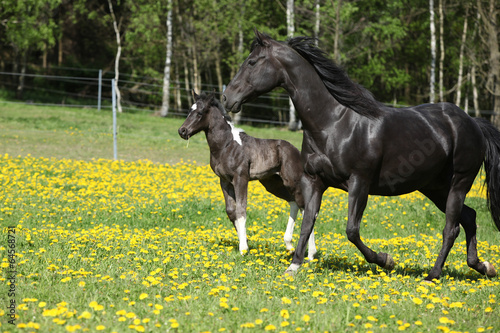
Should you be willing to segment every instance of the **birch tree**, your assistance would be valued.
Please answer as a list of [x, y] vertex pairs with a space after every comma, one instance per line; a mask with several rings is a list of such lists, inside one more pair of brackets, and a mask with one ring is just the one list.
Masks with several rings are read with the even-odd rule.
[[[287, 35], [289, 38], [293, 37], [294, 33], [294, 0], [287, 0], [286, 14], [287, 20]], [[297, 124], [295, 108], [292, 100], [289, 97], [289, 130], [294, 131], [298, 129], [298, 124]]]
[[439, 71], [439, 86], [438, 84], [439, 92], [439, 101], [444, 102], [444, 64], [445, 55], [444, 36], [444, 17], [443, 4], [443, 0], [439, 0], [438, 8], [439, 12], [439, 42], [440, 48]]
[[122, 47], [121, 42], [121, 36], [118, 23], [114, 12], [113, 7], [111, 0], [108, 0], [108, 2], [111, 18], [112, 16], [113, 26], [116, 38], [117, 48], [115, 59], [115, 74], [114, 81], [116, 97], [116, 103], [118, 112], [122, 112], [121, 100], [121, 96], [118, 84], [119, 76], [119, 65], [121, 54]]
[[467, 5], [462, 34], [461, 41], [459, 59], [458, 79], [457, 82], [457, 91], [455, 103], [458, 106], [460, 106], [461, 96], [462, 83], [463, 79], [464, 56], [468, 24], [468, 17], [469, 9]]
[[163, 92], [162, 107], [160, 113], [162, 117], [167, 117], [169, 109], [170, 85], [171, 60], [172, 54], [172, 0], [168, 0], [168, 9], [166, 23], [167, 30], [166, 53], [166, 57], [164, 70], [163, 87]]
[[435, 99], [435, 78], [436, 56], [436, 36], [434, 16], [435, 16], [434, 9], [434, 0], [429, 0], [430, 22], [431, 46], [431, 57], [430, 80], [430, 94], [429, 99], [430, 103], [434, 103]]
[[500, 9], [497, 4], [496, 0], [489, 0], [488, 7], [485, 11], [483, 7], [482, 1], [478, 0], [477, 3], [479, 12], [482, 20], [484, 33], [485, 33], [484, 42], [489, 52], [488, 66], [489, 68], [486, 85], [486, 89], [493, 95], [493, 106], [494, 116], [491, 118], [495, 125], [500, 126], [500, 53], [498, 37], [500, 33], [500, 27], [498, 23], [498, 17]]

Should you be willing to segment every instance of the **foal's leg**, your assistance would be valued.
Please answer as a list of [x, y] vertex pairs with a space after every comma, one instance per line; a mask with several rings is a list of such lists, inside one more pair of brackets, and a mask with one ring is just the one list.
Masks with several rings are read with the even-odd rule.
[[290, 213], [284, 237], [284, 241], [286, 246], [287, 251], [292, 251], [293, 249], [292, 238], [296, 219], [298, 214], [299, 208], [297, 204], [293, 201], [291, 201], [290, 203], [289, 201], [290, 209]]
[[362, 216], [367, 203], [369, 190], [368, 183], [364, 179], [352, 176], [349, 183], [348, 200], [348, 218], [346, 230], [348, 239], [355, 245], [369, 263], [375, 263], [381, 267], [391, 271], [394, 267], [394, 262], [391, 256], [385, 253], [380, 252], [378, 254], [365, 245], [362, 241], [359, 233]]
[[245, 196], [245, 207], [243, 215], [241, 215], [241, 206], [238, 210], [237, 197], [234, 185], [220, 178], [220, 184], [224, 195], [226, 207], [226, 212], [230, 220], [233, 224], [236, 230], [238, 236], [239, 242], [239, 249], [241, 254], [244, 254], [248, 249], [245, 222], [246, 224], [246, 193]]
[[[296, 219], [299, 209], [297, 203], [293, 202], [289, 202], [290, 208], [290, 214], [287, 226], [284, 237], [285, 244], [288, 251], [293, 251], [293, 247], [292, 240], [295, 223]], [[313, 229], [309, 238], [308, 245], [308, 257], [311, 262], [314, 258], [314, 256], [317, 252], [316, 248], [315, 243], [314, 229]]]
[[238, 235], [239, 241], [239, 248], [241, 255], [245, 254], [248, 250], [247, 238], [246, 229], [246, 219], [247, 197], [248, 184], [249, 178], [241, 175], [235, 175], [233, 179], [233, 183], [235, 192], [236, 204], [236, 219], [234, 223]]
[[285, 272], [285, 275], [291, 275], [295, 274], [300, 266], [303, 262], [305, 256], [306, 244], [310, 239], [311, 234], [313, 233], [315, 221], [319, 211], [323, 194], [326, 188], [322, 181], [317, 177], [313, 177], [304, 175], [301, 179], [302, 192], [304, 196], [305, 207], [304, 210], [300, 236], [291, 264]]

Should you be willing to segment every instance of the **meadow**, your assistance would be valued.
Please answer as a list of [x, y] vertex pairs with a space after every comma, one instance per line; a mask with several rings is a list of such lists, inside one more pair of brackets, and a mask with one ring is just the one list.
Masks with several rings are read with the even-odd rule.
[[[111, 161], [108, 128], [109, 112], [31, 107], [25, 112], [0, 102], [0, 221], [2, 228], [0, 244], [0, 332], [294, 332], [500, 332], [498, 278], [487, 279], [466, 266], [465, 238], [462, 230], [447, 260], [441, 279], [432, 284], [422, 281], [434, 263], [440, 249], [444, 215], [419, 193], [396, 197], [370, 197], [360, 233], [368, 246], [391, 254], [397, 263], [392, 273], [367, 263], [358, 251], [346, 238], [347, 194], [330, 188], [326, 193], [316, 225], [317, 259], [305, 264], [294, 277], [284, 277], [283, 273], [292, 259], [283, 242], [288, 210], [286, 203], [268, 194], [259, 183], [250, 183], [247, 228], [250, 250], [245, 256], [239, 254], [236, 232], [226, 216], [218, 179], [207, 164], [208, 148], [202, 134], [192, 138], [189, 147], [175, 133], [183, 119], [160, 119], [146, 115], [124, 114], [118, 118], [121, 124], [118, 161]], [[481, 174], [466, 201], [478, 212], [478, 256], [500, 269], [500, 234], [493, 223], [486, 206]], [[299, 146], [301, 134], [265, 128], [245, 128], [249, 134], [262, 137], [284, 137]], [[15, 250], [15, 276], [12, 280], [9, 252], [13, 243]], [[17, 315], [11, 324], [9, 307], [14, 298]], [[14, 297], [9, 296], [11, 281], [15, 282]], [[300, 218], [293, 237], [296, 243], [300, 227]]]

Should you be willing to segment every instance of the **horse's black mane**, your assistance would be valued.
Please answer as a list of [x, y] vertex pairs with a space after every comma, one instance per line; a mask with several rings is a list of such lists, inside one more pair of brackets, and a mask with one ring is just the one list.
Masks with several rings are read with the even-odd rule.
[[345, 106], [350, 108], [359, 114], [372, 118], [376, 118], [380, 113], [382, 104], [376, 100], [368, 90], [350, 79], [344, 70], [327, 57], [327, 53], [317, 47], [314, 44], [315, 39], [307, 37], [295, 37], [287, 40], [286, 44], [295, 50], [313, 66], [325, 85], [327, 89], [338, 102]]
[[[212, 100], [211, 106], [217, 107], [223, 116], [225, 120], [229, 121], [233, 121], [232, 120], [230, 116], [226, 111], [219, 99], [215, 98], [215, 95]], [[202, 92], [199, 96], [201, 100], [205, 101], [206, 103], [211, 97], [211, 95], [207, 94]]]

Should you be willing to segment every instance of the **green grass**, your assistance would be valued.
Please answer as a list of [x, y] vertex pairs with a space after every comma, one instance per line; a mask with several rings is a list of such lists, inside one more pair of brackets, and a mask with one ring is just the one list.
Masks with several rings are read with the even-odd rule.
[[[326, 332], [464, 332], [499, 331], [498, 278], [487, 279], [466, 267], [465, 236], [462, 230], [447, 260], [441, 279], [432, 285], [422, 281], [434, 263], [440, 248], [444, 216], [427, 200], [416, 194], [400, 197], [370, 197], [361, 228], [362, 239], [373, 249], [390, 253], [398, 264], [393, 272], [369, 264], [346, 238], [347, 194], [331, 189], [326, 192], [315, 228], [318, 250], [317, 260], [304, 265], [293, 279], [282, 275], [292, 257], [286, 252], [283, 239], [288, 210], [286, 203], [267, 194], [261, 185], [252, 182], [249, 189], [248, 232], [250, 251], [245, 257], [239, 254], [236, 233], [227, 218], [217, 179], [208, 166], [208, 148], [202, 134], [192, 138], [188, 149], [176, 132], [183, 119], [158, 118], [139, 114], [120, 114], [120, 161], [110, 161], [110, 112], [0, 104], [0, 224], [3, 228], [0, 244], [0, 324], [0, 331], [9, 332], [220, 332], [303, 331]], [[499, 234], [476, 185], [466, 202], [478, 210], [478, 248], [480, 258], [500, 268]], [[16, 225], [16, 300], [18, 317], [14, 327], [8, 323], [7, 308], [8, 247], [6, 226]], [[301, 134], [278, 130], [244, 128], [251, 136], [287, 138], [299, 146]], [[300, 220], [293, 236], [297, 242]]]
[[[0, 152], [15, 156], [25, 156], [67, 158], [85, 160], [104, 158], [113, 160], [112, 114], [109, 110], [81, 109], [58, 107], [45, 107], [28, 105], [12, 104], [0, 101]], [[174, 164], [182, 160], [192, 160], [202, 163], [209, 164], [209, 153], [204, 134], [200, 133], [190, 139], [189, 143], [181, 139], [177, 132], [184, 120], [180, 118], [163, 118], [155, 116], [148, 112], [132, 114], [128, 113], [118, 114], [117, 120], [118, 128], [118, 160], [133, 161], [144, 159], [159, 163], [167, 163]], [[257, 128], [246, 126], [241, 126], [248, 134], [263, 138], [279, 138], [287, 140], [298, 147], [302, 144], [301, 133], [297, 133], [269, 128]]]

